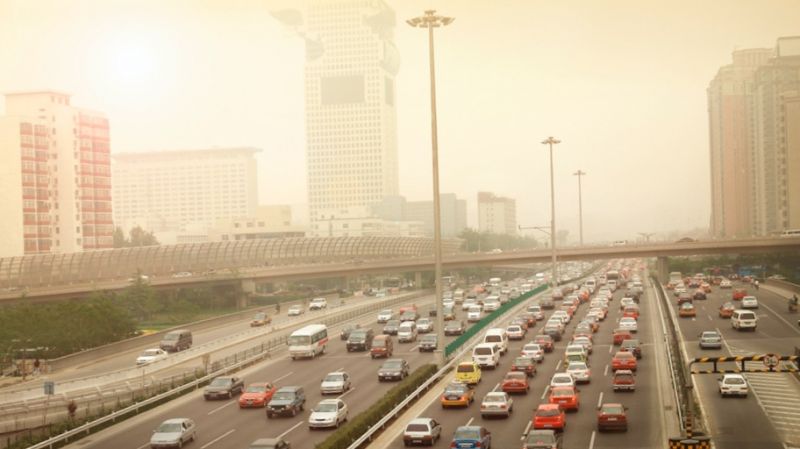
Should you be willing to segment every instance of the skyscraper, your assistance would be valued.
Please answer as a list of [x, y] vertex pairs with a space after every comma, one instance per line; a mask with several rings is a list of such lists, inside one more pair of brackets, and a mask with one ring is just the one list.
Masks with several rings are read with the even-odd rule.
[[[16, 227], [22, 222], [23, 232], [2, 235], [0, 245], [4, 255], [19, 255], [20, 246], [24, 254], [77, 252], [83, 250], [111, 248], [113, 244], [113, 223], [112, 219], [109, 124], [104, 114], [71, 106], [69, 94], [52, 91], [37, 91], [6, 94], [6, 116], [0, 129], [0, 149], [4, 176], [0, 180], [0, 188], [8, 198], [1, 205], [4, 218], [12, 222], [9, 226]], [[24, 244], [13, 243], [14, 238], [22, 240]]]
[[517, 233], [516, 206], [516, 200], [504, 197], [499, 197], [489, 192], [478, 192], [478, 199], [479, 231], [500, 234], [509, 234], [513, 235]]
[[399, 194], [395, 99], [395, 78], [399, 68], [399, 55], [393, 43], [393, 32], [396, 20], [393, 10], [381, 0], [312, 0], [303, 33], [306, 41], [306, 64], [305, 71], [308, 190], [311, 227], [311, 235], [322, 235], [326, 229], [326, 221], [337, 215], [347, 215], [350, 208], [363, 208], [380, 201], [385, 197]]

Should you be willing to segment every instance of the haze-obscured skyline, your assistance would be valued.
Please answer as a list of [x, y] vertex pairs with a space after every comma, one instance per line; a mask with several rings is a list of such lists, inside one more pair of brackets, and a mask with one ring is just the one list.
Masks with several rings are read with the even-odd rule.
[[[573, 241], [578, 235], [576, 169], [589, 173], [583, 179], [585, 240], [636, 239], [636, 233], [707, 227], [709, 218], [709, 160], [706, 88], [720, 66], [729, 63], [733, 49], [774, 46], [777, 37], [800, 34], [800, 5], [793, 1], [750, 2], [744, 1], [645, 3], [629, 1], [514, 1], [492, 2], [387, 1], [397, 14], [395, 41], [402, 59], [397, 85], [398, 139], [401, 193], [412, 201], [431, 198], [429, 101], [426, 32], [407, 26], [404, 21], [430, 8], [457, 19], [451, 26], [436, 31], [437, 79], [442, 192], [453, 192], [469, 201], [468, 222], [476, 227], [475, 195], [480, 190], [517, 198], [518, 222], [525, 227], [549, 224], [548, 153], [540, 142], [550, 134], [563, 141], [555, 150], [556, 216], [558, 228], [567, 228]], [[307, 203], [306, 188], [303, 72], [304, 43], [270, 16], [270, 10], [301, 6], [300, 2], [256, 1], [18, 1], [0, 0], [0, 92], [52, 89], [72, 94], [76, 103], [108, 113], [113, 153], [243, 145], [259, 147], [260, 203]]]

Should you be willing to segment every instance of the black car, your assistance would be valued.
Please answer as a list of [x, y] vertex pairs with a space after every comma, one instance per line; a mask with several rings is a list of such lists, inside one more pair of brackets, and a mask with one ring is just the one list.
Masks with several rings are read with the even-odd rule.
[[631, 352], [637, 359], [641, 359], [642, 357], [641, 342], [637, 339], [626, 339], [621, 343], [620, 351], [624, 351]]
[[218, 398], [230, 398], [235, 394], [241, 394], [244, 388], [244, 384], [242, 379], [235, 376], [220, 376], [213, 379], [209, 385], [204, 390], [204, 397], [206, 400]]
[[438, 344], [438, 340], [436, 334], [427, 334], [421, 337], [418, 347], [420, 352], [433, 352], [437, 348]]
[[383, 329], [383, 334], [392, 335], [397, 335], [400, 324], [400, 320], [388, 320]]
[[287, 415], [294, 416], [299, 412], [304, 411], [304, 405], [306, 400], [303, 387], [297, 386], [287, 386], [281, 388], [275, 392], [266, 407], [266, 412], [267, 418], [271, 418], [275, 416]]
[[346, 343], [347, 352], [356, 351], [366, 351], [371, 347], [374, 336], [374, 331], [371, 329], [355, 329], [350, 334]]
[[463, 321], [459, 320], [448, 321], [445, 325], [444, 330], [444, 335], [448, 336], [455, 335], [462, 335], [465, 330], [465, 326]]
[[385, 361], [378, 371], [378, 377], [379, 381], [390, 380], [401, 380], [408, 376], [410, 368], [408, 362], [403, 359], [396, 358], [392, 359], [389, 359]]
[[350, 324], [343, 326], [343, 327], [340, 333], [340, 339], [344, 341], [348, 340], [349, 337], [352, 332], [357, 329], [361, 329], [359, 324]]
[[549, 298], [543, 298], [539, 300], [539, 304], [542, 309], [554, 309], [555, 305], [553, 300]]

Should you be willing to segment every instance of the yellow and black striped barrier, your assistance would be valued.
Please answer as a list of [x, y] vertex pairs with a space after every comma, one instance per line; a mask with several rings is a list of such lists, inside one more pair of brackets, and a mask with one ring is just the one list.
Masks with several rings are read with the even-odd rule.
[[[785, 356], [774, 354], [762, 354], [760, 355], [738, 356], [710, 357], [701, 357], [692, 359], [689, 363], [690, 373], [695, 374], [738, 373], [761, 373], [770, 372], [791, 373], [798, 372], [798, 362], [800, 356], [795, 355], [789, 356]], [[713, 368], [704, 370], [700, 369], [694, 370], [690, 369], [694, 363], [708, 363], [713, 364]], [[727, 369], [720, 369], [717, 364], [725, 362], [733, 362], [739, 364], [735, 368]], [[789, 362], [794, 362], [794, 366], [780, 366], [780, 361]], [[747, 362], [760, 362], [761, 366], [756, 367], [752, 366], [747, 366]]]
[[682, 437], [678, 438], [669, 438], [669, 449], [711, 449], [711, 442], [709, 437], [697, 437], [685, 438]]
[[767, 354], [765, 355], [737, 356], [709, 357], [701, 357], [693, 359], [691, 363], [736, 362], [759, 361], [763, 362], [765, 359], [772, 358], [776, 358], [781, 361], [797, 361], [800, 357], [800, 356], [780, 356]]

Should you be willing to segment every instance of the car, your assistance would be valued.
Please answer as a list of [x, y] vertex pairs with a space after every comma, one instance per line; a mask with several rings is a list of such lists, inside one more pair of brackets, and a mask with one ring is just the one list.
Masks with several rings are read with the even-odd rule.
[[284, 386], [277, 390], [273, 395], [266, 408], [266, 414], [267, 418], [272, 418], [275, 416], [281, 416], [286, 415], [295, 416], [304, 409], [306, 399], [303, 387], [299, 386]]
[[182, 447], [184, 443], [195, 440], [196, 434], [196, 424], [192, 419], [186, 418], [173, 418], [166, 420], [159, 425], [153, 432], [150, 439], [150, 448], [178, 448]]
[[206, 400], [208, 400], [222, 397], [230, 399], [235, 394], [241, 394], [244, 389], [244, 383], [242, 379], [236, 376], [218, 376], [211, 381], [209, 385], [205, 387], [203, 395]]
[[719, 392], [722, 397], [729, 396], [736, 396], [747, 397], [749, 390], [747, 382], [744, 376], [740, 374], [725, 374], [724, 376], [718, 379]]
[[578, 411], [580, 403], [579, 399], [579, 395], [575, 387], [560, 386], [558, 387], [552, 387], [550, 391], [549, 400], [550, 404], [557, 404], [565, 410]]
[[392, 310], [390, 309], [384, 309], [379, 312], [377, 316], [377, 323], [382, 324], [386, 323], [388, 321], [393, 318], [394, 315]]
[[348, 373], [344, 371], [335, 371], [327, 374], [321, 382], [320, 388], [321, 394], [339, 394], [343, 393], [351, 388], [351, 379]]
[[559, 373], [554, 373], [549, 384], [551, 388], [560, 387], [562, 386], [575, 387], [576, 385], [574, 377], [570, 374], [565, 372], [561, 372]]
[[304, 313], [304, 309], [299, 305], [292, 305], [294, 306], [290, 306], [287, 312], [288, 316], [298, 316]]
[[584, 347], [588, 354], [592, 354], [593, 350], [593, 344], [591, 338], [590, 338], [584, 334], [578, 334], [573, 336], [573, 339], [571, 344], [580, 345]]
[[468, 407], [474, 400], [474, 391], [465, 383], [455, 381], [448, 384], [445, 388], [440, 398], [441, 408], [455, 407]]
[[475, 385], [480, 383], [482, 375], [481, 369], [479, 365], [473, 361], [465, 361], [457, 364], [455, 377], [456, 381], [464, 383], [468, 385]]
[[629, 306], [635, 306], [636, 304], [634, 299], [630, 297], [625, 297], [620, 300], [619, 310], [623, 310]]
[[754, 296], [749, 295], [742, 298], [740, 307], [743, 309], [756, 309], [759, 307], [757, 298]]
[[291, 444], [287, 441], [281, 437], [276, 438], [261, 438], [255, 441], [249, 445], [248, 449], [291, 449]]
[[555, 306], [554, 301], [550, 298], [543, 298], [539, 300], [539, 304], [541, 308], [546, 310], [549, 309], [553, 309]]
[[732, 283], [730, 280], [726, 279], [722, 279], [719, 284], [720, 289], [728, 289], [732, 288]]
[[462, 311], [467, 311], [472, 307], [478, 305], [477, 299], [473, 298], [468, 298], [462, 303], [461, 308], [462, 306]]
[[489, 391], [484, 397], [481, 402], [480, 409], [482, 418], [486, 418], [490, 416], [499, 416], [508, 417], [513, 411], [513, 400], [507, 392], [503, 391]]
[[568, 373], [574, 378], [576, 382], [585, 383], [589, 383], [591, 380], [591, 371], [586, 362], [571, 362], [567, 365], [566, 372]]
[[566, 311], [562, 310], [557, 310], [552, 314], [550, 319], [560, 319], [561, 321], [564, 325], [568, 324], [571, 320], [571, 316]]
[[546, 354], [547, 353], [552, 352], [554, 347], [554, 342], [552, 336], [545, 334], [539, 334], [533, 338], [532, 342], [540, 345]]
[[465, 326], [463, 321], [459, 320], [453, 320], [449, 321], [445, 324], [444, 330], [444, 334], [447, 336], [452, 335], [462, 335], [465, 330]]
[[383, 328], [382, 333], [388, 335], [397, 335], [401, 322], [400, 320], [395, 319], [391, 319], [385, 323]]
[[566, 428], [566, 419], [564, 410], [557, 404], [545, 403], [547, 404], [540, 404], [535, 411], [532, 424], [533, 429], [550, 429], [562, 431]]
[[484, 300], [483, 307], [483, 311], [486, 312], [491, 312], [495, 311], [499, 309], [501, 305], [499, 298], [495, 299], [486, 298], [488, 299]]
[[511, 371], [516, 371], [523, 372], [528, 377], [532, 377], [536, 375], [537, 370], [536, 365], [536, 361], [529, 357], [521, 356], [514, 358], [511, 367]]
[[725, 302], [720, 306], [719, 311], [719, 317], [722, 318], [731, 318], [735, 309], [736, 309], [735, 305], [731, 302]]
[[613, 371], [624, 369], [635, 371], [637, 370], [637, 365], [638, 365], [636, 357], [630, 352], [626, 351], [618, 351], [612, 359], [611, 363], [611, 367]]
[[707, 299], [707, 295], [705, 290], [701, 289], [696, 289], [692, 296], [693, 301], [694, 300], [705, 300]]
[[438, 346], [438, 338], [436, 334], [426, 334], [421, 337], [418, 344], [418, 350], [421, 352], [432, 352], [436, 350]]
[[268, 324], [272, 321], [270, 317], [264, 312], [258, 312], [251, 321], [250, 324], [251, 327], [257, 327], [264, 326]]
[[340, 339], [343, 341], [347, 341], [352, 332], [356, 330], [361, 328], [359, 324], [348, 324], [343, 326], [341, 331], [340, 332]]
[[619, 329], [628, 330], [633, 333], [636, 333], [638, 330], [638, 324], [635, 318], [628, 317], [624, 317], [619, 319], [618, 327]]
[[420, 417], [410, 420], [403, 432], [403, 440], [404, 446], [418, 445], [428, 445], [433, 446], [441, 436], [442, 429], [441, 424], [434, 419], [425, 417]]
[[348, 414], [348, 408], [344, 401], [340, 399], [323, 399], [312, 409], [308, 419], [308, 425], [309, 429], [324, 428], [338, 428], [341, 423], [347, 420]]
[[446, 321], [455, 320], [456, 317], [454, 307], [445, 307], [447, 306], [443, 307], [443, 320]]
[[[418, 313], [414, 310], [406, 310], [408, 311], [403, 311], [398, 318], [401, 323], [407, 321], [416, 321], [419, 317]], [[435, 312], [435, 309], [431, 310]]]
[[679, 306], [683, 304], [688, 302], [691, 303], [692, 301], [692, 296], [687, 293], [681, 293], [678, 297], [677, 303]]
[[311, 300], [309, 304], [309, 310], [313, 311], [315, 310], [319, 310], [326, 309], [328, 304], [326, 298], [322, 297], [318, 297]]
[[506, 328], [506, 332], [509, 340], [522, 340], [525, 335], [525, 330], [522, 326], [518, 325], [511, 325]]
[[401, 380], [408, 376], [410, 368], [408, 362], [400, 358], [387, 359], [378, 370], [378, 381], [391, 380]]
[[692, 303], [691, 302], [682, 303], [679, 309], [679, 316], [682, 317], [695, 317], [696, 315], [696, 310]]
[[732, 299], [735, 300], [740, 300], [746, 296], [747, 296], [747, 289], [742, 288], [738, 288], [733, 290], [732, 295]]
[[480, 448], [491, 448], [491, 433], [485, 428], [481, 426], [461, 426], [456, 428], [452, 439], [450, 445], [451, 448], [465, 449]]
[[613, 344], [619, 346], [617, 345], [621, 345], [624, 340], [633, 338], [632, 334], [629, 330], [619, 329], [614, 329], [612, 336]]
[[361, 329], [363, 328], [358, 328], [351, 331], [346, 342], [346, 348], [348, 352], [355, 351], [367, 351], [372, 345], [374, 338], [374, 331], [369, 328]]
[[158, 348], [152, 348], [144, 350], [142, 353], [136, 360], [136, 365], [139, 366], [150, 364], [158, 361], [167, 359], [169, 355], [168, 351]]
[[627, 408], [618, 403], [604, 403], [599, 408], [597, 416], [598, 431], [615, 430], [627, 431], [628, 425], [626, 412]]
[[562, 449], [562, 435], [550, 429], [546, 429], [542, 430], [531, 430], [528, 434], [523, 436], [523, 449]]
[[562, 337], [563, 329], [563, 325], [559, 322], [549, 322], [545, 324], [542, 333], [549, 336], [554, 341], [561, 341]]
[[631, 306], [627, 306], [623, 309], [623, 313], [622, 316], [625, 317], [630, 317], [636, 319], [638, 319], [640, 315], [640, 310], [638, 306], [639, 305], [629, 305]]
[[526, 312], [531, 313], [532, 313], [537, 321], [539, 320], [543, 320], [545, 316], [542, 307], [538, 304], [534, 304], [527, 307]]
[[417, 332], [422, 333], [428, 333], [434, 331], [434, 325], [433, 321], [429, 318], [423, 318], [418, 319], [416, 324], [417, 328]]
[[621, 369], [613, 372], [612, 379], [612, 387], [614, 391], [634, 391], [636, 386], [635, 380], [635, 376], [633, 371], [625, 369]]
[[277, 389], [274, 385], [268, 382], [261, 382], [259, 383], [253, 383], [247, 386], [247, 387], [240, 396], [238, 400], [239, 406], [240, 408], [263, 407], [270, 401]]
[[[522, 371], [512, 371], [506, 373], [506, 374], [501, 382], [501, 391], [508, 393], [520, 393], [527, 394], [530, 387], [528, 380], [529, 375]], [[530, 365], [534, 367], [536, 365]]]
[[173, 278], [184, 278], [191, 277], [194, 275], [190, 272], [182, 271], [183, 272], [178, 272], [172, 275]]
[[527, 343], [522, 347], [521, 354], [523, 356], [531, 359], [539, 363], [543, 362], [544, 356], [544, 351], [540, 344], [534, 343]]
[[699, 347], [702, 349], [721, 349], [722, 345], [722, 335], [715, 330], [711, 331], [705, 331], [700, 334], [699, 339]]
[[622, 342], [620, 346], [620, 351], [625, 351], [630, 352], [638, 359], [642, 359], [642, 350], [640, 341], [637, 339], [627, 339]]

